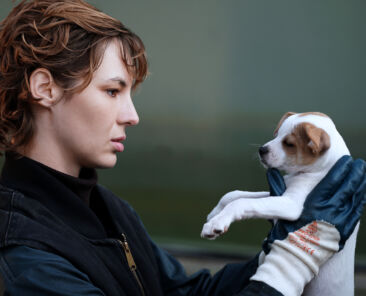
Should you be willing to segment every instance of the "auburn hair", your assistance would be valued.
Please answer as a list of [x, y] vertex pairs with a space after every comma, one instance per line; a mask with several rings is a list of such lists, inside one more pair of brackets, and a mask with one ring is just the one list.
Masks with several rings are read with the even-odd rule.
[[45, 68], [50, 71], [56, 83], [67, 91], [72, 93], [80, 91], [87, 87], [92, 79], [93, 74], [100, 64], [107, 44], [112, 40], [119, 40], [121, 57], [129, 73], [133, 78], [133, 89], [144, 80], [147, 74], [147, 60], [144, 45], [140, 38], [113, 17], [109, 16], [82, 0], [23, 0], [13, 8], [9, 14], [0, 24], [0, 151], [13, 151], [19, 146], [25, 145], [31, 140], [34, 130], [34, 120], [30, 106], [37, 99], [32, 97], [29, 85], [29, 79], [33, 71], [38, 68]]

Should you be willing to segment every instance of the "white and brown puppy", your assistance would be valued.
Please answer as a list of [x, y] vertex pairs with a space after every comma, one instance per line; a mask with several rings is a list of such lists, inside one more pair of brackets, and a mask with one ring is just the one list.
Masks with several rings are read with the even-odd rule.
[[[258, 192], [236, 191], [230, 192], [223, 196], [218, 204], [207, 217], [207, 222], [203, 227], [201, 236], [206, 238], [213, 239], [227, 231], [231, 223], [238, 220], [253, 218], [296, 220], [300, 217], [306, 197], [327, 173], [340, 157], [350, 154], [344, 141], [330, 118], [326, 114], [315, 112], [301, 113], [299, 114], [288, 112], [281, 119], [275, 132], [275, 138], [261, 147], [258, 152], [262, 163], [266, 168], [276, 168], [285, 172], [284, 177], [287, 189], [282, 196], [269, 196], [269, 192]], [[343, 250], [335, 255], [325, 264], [321, 268], [319, 273], [304, 290], [304, 295], [354, 295], [354, 255], [356, 239], [359, 226], [358, 224], [354, 232], [347, 242]]]

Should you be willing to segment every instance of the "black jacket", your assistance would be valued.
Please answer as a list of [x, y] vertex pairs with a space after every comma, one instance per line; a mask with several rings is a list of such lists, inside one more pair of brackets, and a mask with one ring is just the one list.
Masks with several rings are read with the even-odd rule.
[[[56, 281], [59, 288], [55, 288], [55, 279], [59, 273], [66, 272], [71, 277], [80, 273], [85, 275], [85, 285], [91, 285], [101, 292], [95, 295], [211, 295], [233, 295], [238, 293], [248, 285], [250, 276], [255, 272], [257, 265], [256, 259], [246, 264], [234, 264], [228, 265], [212, 277], [206, 269], [192, 276], [187, 276], [182, 267], [176, 260], [152, 242], [135, 212], [128, 204], [100, 185], [96, 185], [91, 192], [90, 207], [71, 190], [41, 166], [35, 164], [33, 160], [24, 157], [19, 160], [7, 159], [2, 174], [0, 192], [0, 267], [8, 291], [23, 291], [21, 295], [41, 295], [38, 285], [42, 277], [42, 290], [50, 289], [43, 295], [89, 295], [73, 290], [72, 281]], [[61, 264], [53, 264], [52, 268], [39, 269], [37, 265], [42, 264], [42, 260], [33, 266], [26, 260], [19, 262], [16, 257], [31, 258], [32, 256], [25, 256], [26, 252], [32, 254], [32, 249], [35, 257], [41, 251], [55, 259], [60, 258], [69, 265], [69, 269], [62, 268]], [[275, 291], [259, 282], [260, 289], [267, 289], [265, 294], [244, 293], [240, 295], [280, 295]], [[26, 283], [30, 287], [25, 294], [21, 287]], [[31, 272], [25, 273], [25, 268], [35, 269]], [[73, 291], [68, 294], [62, 290]], [[44, 274], [37, 274], [40, 269]]]

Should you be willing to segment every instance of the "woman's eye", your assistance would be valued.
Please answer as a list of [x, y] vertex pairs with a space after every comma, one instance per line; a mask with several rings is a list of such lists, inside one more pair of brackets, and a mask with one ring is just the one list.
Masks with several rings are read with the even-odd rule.
[[116, 97], [119, 91], [118, 89], [108, 89], [107, 92], [108, 95], [112, 97]]

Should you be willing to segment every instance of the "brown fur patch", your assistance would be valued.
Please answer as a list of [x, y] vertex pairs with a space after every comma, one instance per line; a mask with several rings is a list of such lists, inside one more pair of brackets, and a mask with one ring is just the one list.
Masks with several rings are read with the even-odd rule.
[[289, 117], [293, 115], [298, 114], [294, 112], [288, 112], [284, 114], [280, 120], [274, 132], [274, 136], [276, 136], [278, 132], [279, 129], [285, 120]]
[[323, 129], [319, 128], [312, 124], [307, 122], [296, 125], [291, 134], [287, 135], [284, 139], [282, 143], [284, 149], [286, 153], [289, 157], [295, 158], [295, 162], [300, 165], [308, 165], [316, 161], [316, 159], [324, 153], [330, 146], [330, 137]]
[[323, 113], [319, 112], [304, 112], [306, 113], [301, 113], [300, 112], [299, 117], [301, 117], [309, 115], [315, 115], [325, 117], [329, 117], [329, 116]]

